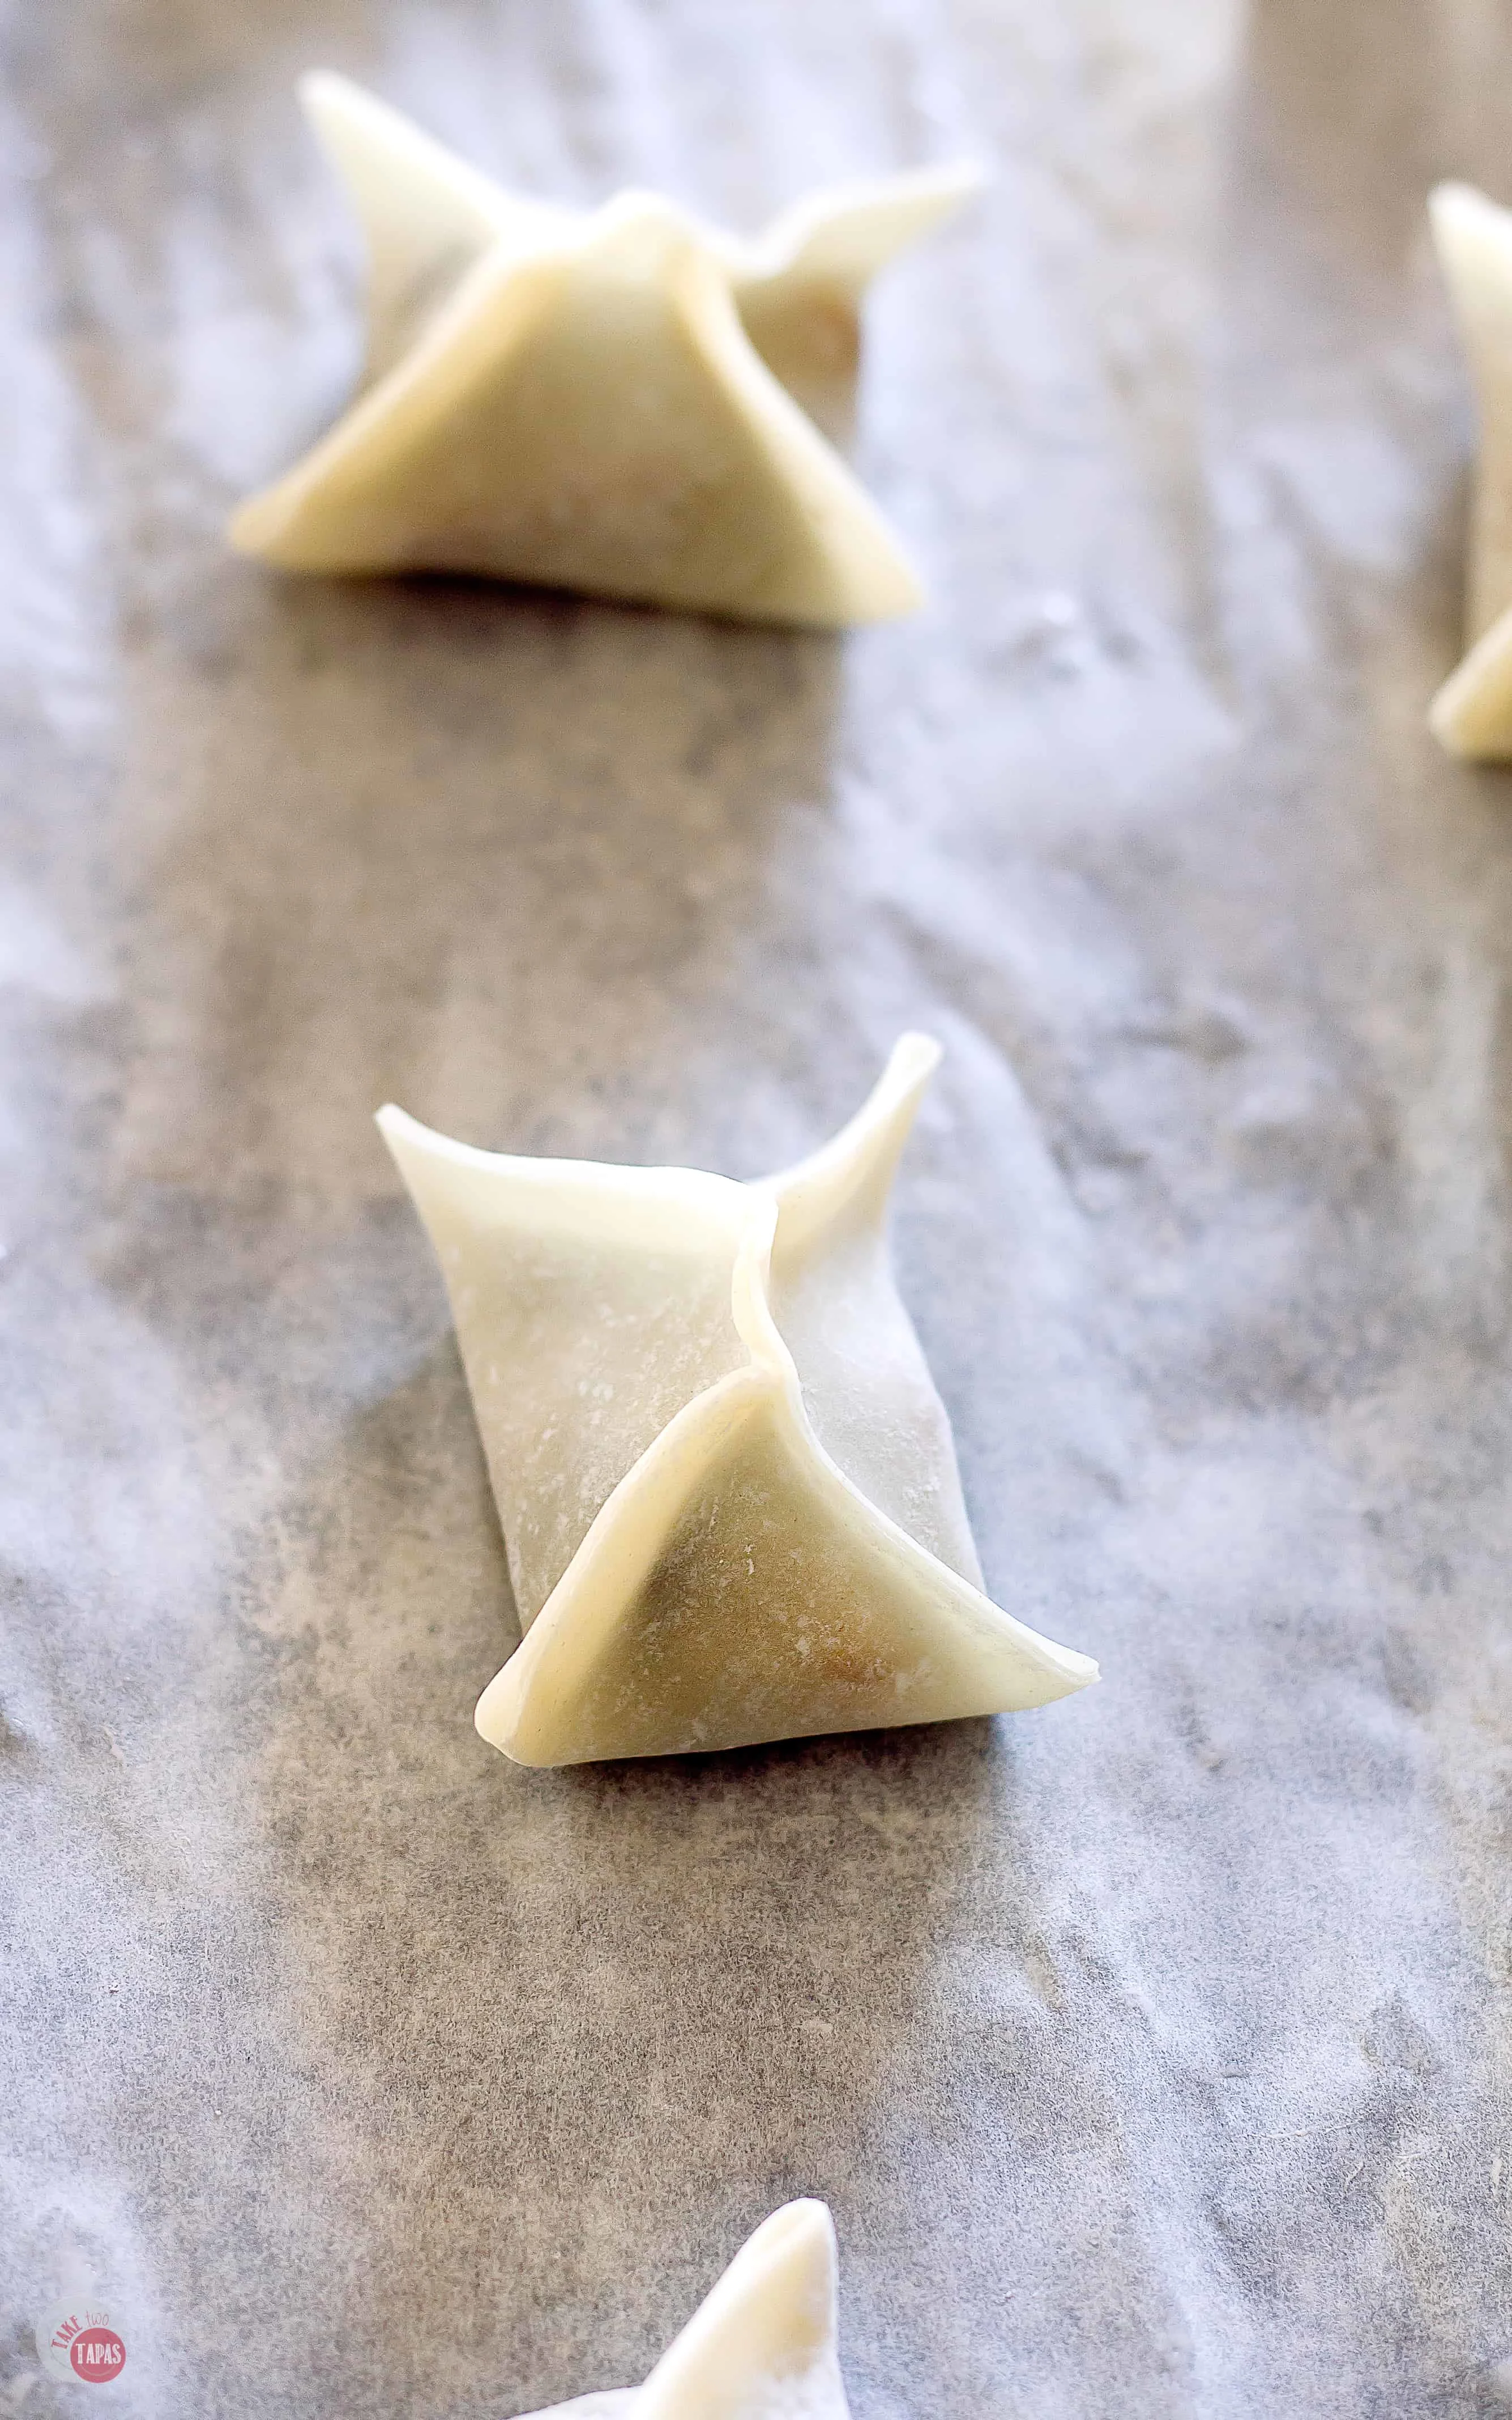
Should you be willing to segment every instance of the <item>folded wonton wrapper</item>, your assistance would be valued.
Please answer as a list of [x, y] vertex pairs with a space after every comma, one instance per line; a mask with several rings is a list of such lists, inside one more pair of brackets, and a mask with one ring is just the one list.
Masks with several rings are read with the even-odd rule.
[[748, 1185], [692, 1171], [504, 1157], [442, 1139], [391, 1106], [378, 1121], [439, 1253], [502, 1522], [524, 1640], [479, 1700], [481, 1734], [515, 1760], [533, 1766], [730, 1747], [760, 1741], [1025, 1709], [1065, 1696], [1097, 1677], [1091, 1659], [1053, 1644], [995, 1606], [982, 1592], [947, 1419], [892, 1280], [885, 1228], [889, 1184], [938, 1046], [915, 1035], [902, 1041], [870, 1101], [830, 1144], [779, 1177]]
[[1447, 750], [1464, 757], [1491, 760], [1512, 758], [1512, 215], [1466, 184], [1445, 183], [1435, 189], [1429, 203], [1434, 240], [1465, 345], [1477, 403], [1479, 447], [1471, 532], [1466, 607], [1467, 655], [1432, 700], [1429, 726]]
[[815, 2199], [792, 2201], [768, 2218], [751, 2236], [640, 2388], [585, 2395], [532, 2420], [850, 2420], [837, 2352], [837, 2269], [834, 2229], [827, 2207]]
[[920, 601], [917, 582], [896, 540], [855, 476], [786, 389], [853, 356], [859, 296], [874, 270], [949, 212], [980, 182], [973, 168], [929, 170], [820, 194], [779, 218], [759, 242], [739, 243], [654, 195], [628, 191], [591, 216], [508, 194], [361, 88], [333, 74], [315, 74], [301, 85], [305, 107], [363, 215], [370, 255], [368, 380], [360, 400], [296, 469], [234, 517], [232, 543], [287, 569], [338, 574], [428, 570], [477, 573], [738, 616], [829, 627], [889, 618]]

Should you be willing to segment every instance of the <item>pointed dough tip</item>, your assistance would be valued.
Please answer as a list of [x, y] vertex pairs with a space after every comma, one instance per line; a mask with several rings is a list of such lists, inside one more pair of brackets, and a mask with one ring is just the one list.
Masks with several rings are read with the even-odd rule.
[[1494, 209], [1498, 208], [1482, 190], [1462, 178], [1442, 179], [1431, 188], [1428, 196], [1428, 209], [1435, 218], [1446, 212]]
[[1465, 752], [1460, 734], [1457, 697], [1452, 693], [1457, 687], [1455, 675], [1451, 674], [1435, 692], [1427, 709], [1427, 725], [1431, 735], [1449, 754], [1462, 757]]
[[387, 1141], [396, 1133], [402, 1133], [415, 1122], [398, 1106], [391, 1102], [383, 1104], [375, 1113], [375, 1124]]
[[1427, 718], [1429, 731], [1448, 753], [1471, 762], [1504, 763], [1512, 760], [1512, 612], [1511, 608], [1493, 622], [1434, 694]]
[[225, 532], [233, 551], [284, 569], [301, 568], [298, 549], [288, 546], [289, 534], [299, 520], [299, 502], [292, 478], [281, 480], [245, 499], [231, 516]]
[[736, 2420], [736, 2413], [807, 2415], [807, 2420], [845, 2420], [847, 2405], [836, 2354], [837, 2249], [832, 2217], [824, 2203], [807, 2199], [789, 2203], [767, 2218], [749, 2237], [646, 2381], [638, 2409], [650, 2420]]
[[918, 1030], [908, 1029], [896, 1040], [891, 1056], [892, 1066], [901, 1069], [916, 1070], [921, 1075], [931, 1074], [941, 1063], [945, 1054], [943, 1045], [933, 1036]]
[[1512, 717], [1503, 717], [1499, 726], [1490, 725], [1484, 712], [1476, 713], [1476, 701], [1454, 675], [1443, 684], [1431, 701], [1427, 719], [1429, 732], [1446, 753], [1463, 763], [1504, 764], [1512, 760]]
[[269, 508], [268, 494], [259, 493], [244, 501], [231, 516], [226, 525], [226, 538], [231, 550], [246, 558], [272, 562], [275, 558], [277, 518]]
[[446, 1159], [461, 1165], [494, 1156], [438, 1133], [393, 1103], [388, 1103], [375, 1113], [375, 1123], [402, 1171], [407, 1158]]
[[1507, 247], [1512, 241], [1512, 211], [1475, 187], [1461, 180], [1445, 180], [1432, 188], [1427, 205], [1432, 240], [1452, 284], [1483, 248], [1489, 248], [1498, 265], [1504, 261]]
[[850, 583], [852, 592], [820, 626], [838, 629], [873, 627], [899, 620], [923, 610], [930, 601], [928, 592], [902, 547], [890, 531], [886, 531], [891, 558], [879, 567], [869, 567], [863, 577]]
[[337, 70], [316, 69], [304, 72], [297, 80], [296, 91], [299, 101], [307, 117], [316, 120], [332, 109], [348, 111], [372, 103], [375, 98], [363, 86]]

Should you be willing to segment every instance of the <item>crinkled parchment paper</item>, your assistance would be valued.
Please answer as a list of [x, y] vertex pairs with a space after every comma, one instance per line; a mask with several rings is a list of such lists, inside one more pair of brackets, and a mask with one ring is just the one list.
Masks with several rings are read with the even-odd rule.
[[[70, 2412], [87, 2391], [38, 2381], [30, 2328], [60, 2288], [87, 2275], [130, 2346], [114, 2409], [164, 2420], [488, 2420], [642, 2374], [752, 2225], [789, 2194], [827, 2197], [842, 2241], [844, 2355], [858, 2420], [1274, 2420], [1479, 2412], [1512, 2334], [1507, 1736], [1511, 776], [1449, 765], [1422, 731], [1424, 701], [1456, 655], [1468, 401], [1421, 208], [1433, 177], [1465, 173], [1512, 200], [1512, 23], [1499, 0], [10, 0], [0, 163], [0, 597], [5, 628], [3, 1767], [6, 1897], [0, 2412]], [[1103, 1685], [1039, 1715], [636, 1767], [521, 1772], [475, 1738], [471, 1707], [514, 1638], [504, 1562], [436, 1271], [369, 1121], [383, 1098], [483, 1144], [760, 1171], [831, 1132], [905, 1024], [938, 1033], [949, 1054], [900, 1186], [900, 1268], [956, 1426], [986, 1572], [1005, 1606], [1103, 1661]], [[500, 176], [586, 204], [633, 180], [747, 227], [821, 179], [972, 151], [995, 168], [987, 199], [877, 290], [860, 402], [857, 459], [932, 583], [924, 617], [841, 643], [464, 584], [285, 584], [225, 554], [222, 517], [332, 416], [358, 360], [357, 243], [290, 93], [312, 63], [357, 73]]]

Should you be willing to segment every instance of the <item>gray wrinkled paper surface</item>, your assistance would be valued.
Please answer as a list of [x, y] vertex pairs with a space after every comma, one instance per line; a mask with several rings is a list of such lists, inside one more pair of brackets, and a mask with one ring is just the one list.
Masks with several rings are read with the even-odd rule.
[[[1499, 0], [1261, 0], [1250, 14], [1187, 0], [10, 0], [0, 147], [5, 686], [3, 1781], [6, 1850], [0, 2410], [53, 2420], [96, 2392], [39, 2381], [30, 2331], [55, 2294], [87, 2278], [129, 2346], [111, 2410], [174, 2420], [488, 2420], [641, 2377], [753, 2225], [797, 2192], [828, 2199], [841, 2238], [843, 2355], [857, 2420], [1281, 2420], [1490, 2411], [1487, 2367], [1510, 2350], [1508, 971], [1512, 964], [1512, 776], [1452, 767], [1421, 727], [1456, 647], [1469, 404], [1421, 208], [1434, 177], [1465, 173], [1512, 201], [1512, 23]], [[761, 1171], [827, 1135], [910, 1024], [948, 1046], [899, 1193], [900, 1273], [955, 1424], [988, 1580], [1004, 1606], [1103, 1661], [1103, 1685], [1038, 1715], [672, 1762], [535, 1774], [484, 1747], [471, 1708], [514, 1639], [504, 1563], [438, 1277], [369, 1121], [384, 1098], [482, 1144]], [[223, 516], [334, 414], [359, 357], [355, 231], [293, 107], [294, 74], [317, 62], [357, 73], [491, 171], [568, 200], [646, 182], [745, 229], [822, 179], [971, 152], [995, 170], [986, 201], [882, 283], [870, 317], [857, 457], [933, 589], [920, 619], [839, 643], [462, 584], [289, 584], [226, 556]]]

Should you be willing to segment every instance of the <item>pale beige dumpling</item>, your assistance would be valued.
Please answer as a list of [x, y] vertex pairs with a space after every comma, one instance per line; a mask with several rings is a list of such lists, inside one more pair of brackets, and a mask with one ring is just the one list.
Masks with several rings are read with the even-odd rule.
[[318, 73], [301, 85], [305, 107], [363, 219], [370, 257], [368, 378], [357, 403], [293, 471], [238, 512], [229, 533], [236, 547], [292, 571], [335, 573], [440, 571], [480, 574], [747, 618], [826, 627], [878, 621], [913, 609], [920, 591], [899, 543], [841, 458], [787, 389], [832, 370], [854, 351], [858, 299], [876, 267], [954, 209], [980, 179], [971, 168], [945, 168], [821, 194], [779, 219], [762, 240], [741, 244], [652, 194], [628, 192], [589, 215], [509, 194], [345, 78]]
[[536, 1765], [725, 1748], [767, 1740], [1026, 1709], [1068, 1694], [1097, 1677], [1090, 1659], [1053, 1644], [995, 1606], [983, 1593], [947, 1419], [892, 1279], [885, 1225], [891, 1178], [938, 1047], [905, 1036], [867, 1105], [830, 1144], [783, 1175], [748, 1185], [696, 1171], [506, 1157], [451, 1141], [389, 1107], [378, 1121], [439, 1253], [502, 1524], [524, 1638], [476, 1708], [481, 1734], [517, 1761]]
[[1512, 759], [1512, 214], [1466, 184], [1445, 183], [1436, 189], [1429, 203], [1434, 240], [1464, 342], [1477, 404], [1479, 445], [1472, 514], [1466, 592], [1466, 656], [1434, 698], [1429, 714], [1430, 728], [1448, 751], [1470, 759]]
[[834, 2227], [824, 2203], [804, 2198], [776, 2211], [750, 2237], [640, 2388], [591, 2393], [528, 2420], [850, 2420], [837, 2350], [837, 2264]]

